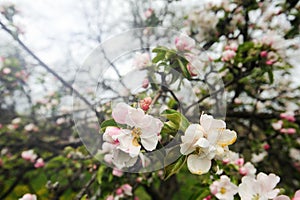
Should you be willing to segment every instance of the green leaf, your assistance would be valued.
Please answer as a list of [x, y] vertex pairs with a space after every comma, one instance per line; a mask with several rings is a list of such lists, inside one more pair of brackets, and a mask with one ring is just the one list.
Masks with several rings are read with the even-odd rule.
[[177, 173], [184, 165], [187, 159], [187, 156], [186, 155], [182, 155], [178, 160], [171, 164], [166, 167], [165, 166], [164, 172], [165, 170], [164, 179], [165, 180], [172, 176], [172, 175]]
[[166, 109], [168, 110], [163, 111], [162, 116], [166, 118], [174, 124], [177, 125], [178, 128], [176, 129], [181, 130], [184, 132], [190, 124], [188, 120], [180, 113], [176, 111], [171, 109]]
[[161, 131], [161, 134], [168, 134], [175, 135], [178, 131], [179, 126], [170, 121], [166, 122], [165, 122], [163, 127]]
[[83, 196], [82, 196], [80, 200], [88, 200], [88, 195], [86, 194]]
[[177, 58], [179, 59], [177, 59], [181, 70], [185, 78], [186, 77], [188, 79], [192, 78], [191, 77], [191, 76], [187, 68], [187, 63], [183, 64], [184, 63], [180, 60], [182, 59]]
[[115, 121], [114, 119], [111, 119], [107, 120], [101, 123], [100, 128], [101, 126], [101, 132], [105, 132], [106, 128], [110, 126], [113, 126], [118, 127], [118, 125]]
[[98, 168], [97, 175], [97, 181], [100, 186], [102, 182], [102, 178], [104, 174], [104, 172], [106, 168], [104, 165], [102, 165]]

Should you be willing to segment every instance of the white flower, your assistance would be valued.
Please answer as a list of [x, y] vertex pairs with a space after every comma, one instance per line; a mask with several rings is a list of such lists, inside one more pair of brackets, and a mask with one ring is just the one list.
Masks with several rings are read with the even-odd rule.
[[219, 181], [215, 181], [210, 185], [210, 189], [211, 193], [217, 197], [217, 199], [224, 200], [233, 200], [234, 195], [238, 192], [238, 187], [230, 181], [229, 177], [225, 176], [227, 175], [222, 175]]
[[224, 121], [215, 119], [211, 116], [205, 114], [200, 117], [200, 124], [192, 124], [186, 129], [185, 134], [181, 137], [182, 143], [180, 146], [180, 150], [181, 154], [185, 155], [189, 155], [187, 161], [187, 166], [191, 173], [196, 174], [203, 174], [208, 172], [211, 166], [211, 160], [214, 158], [220, 158], [225, 155], [225, 151], [227, 151], [227, 146], [235, 142], [236, 138], [236, 133], [227, 129]]
[[231, 59], [235, 57], [236, 53], [235, 51], [231, 50], [225, 50], [222, 54], [222, 61], [226, 62], [231, 60]]
[[135, 164], [135, 163], [140, 155], [143, 166], [147, 164], [147, 159], [140, 152], [142, 147], [150, 152], [156, 148], [158, 141], [158, 135], [160, 132], [163, 124], [160, 120], [153, 117], [147, 114], [140, 108], [136, 109], [124, 103], [118, 103], [112, 111], [112, 116], [116, 122], [122, 124], [127, 125], [128, 129], [122, 129], [115, 127], [107, 127], [105, 132], [103, 135], [103, 140], [105, 141], [102, 146], [102, 150], [101, 153], [107, 153], [104, 158], [105, 162], [112, 163], [118, 168], [129, 167]]
[[253, 152], [251, 160], [252, 163], [256, 163], [261, 162], [264, 158], [264, 157], [268, 155], [269, 154], [265, 151], [262, 152], [258, 154], [254, 154]]
[[253, 200], [251, 199], [263, 200], [272, 199], [276, 197], [279, 192], [279, 189], [274, 189], [280, 180], [280, 178], [274, 174], [271, 174], [267, 175], [263, 173], [259, 173], [256, 178], [256, 179], [253, 177], [245, 176], [242, 178], [242, 182], [239, 186], [238, 191], [239, 195], [241, 198], [241, 200]]
[[139, 143], [139, 139], [143, 146], [146, 150], [151, 151], [155, 149], [158, 142], [158, 135], [160, 132], [163, 124], [160, 120], [153, 117], [147, 114], [145, 114], [143, 110], [139, 108], [136, 109], [124, 103], [118, 103], [111, 113], [113, 117], [116, 122], [121, 124], [125, 124], [131, 127], [133, 129], [121, 129], [122, 131], [118, 137], [120, 144], [118, 148], [128, 153], [132, 154], [132, 157], [137, 156], [137, 149], [141, 149], [141, 145]]
[[246, 163], [246, 164], [239, 169], [239, 173], [242, 175], [247, 176], [255, 177], [256, 169], [253, 164], [252, 164], [249, 162]]
[[185, 35], [180, 35], [180, 36], [175, 38], [175, 45], [177, 49], [177, 50], [182, 51], [188, 51], [192, 50], [195, 46], [195, 40], [194, 40], [191, 38]]
[[16, 118], [12, 120], [11, 123], [15, 125], [20, 123], [21, 122], [21, 118]]
[[35, 161], [37, 157], [37, 156], [34, 152], [33, 150], [26, 150], [28, 151], [24, 151], [21, 153], [21, 157], [25, 160], [32, 162], [36, 162]]
[[22, 198], [19, 198], [19, 200], [37, 200], [37, 199], [36, 195], [27, 193], [28, 194], [24, 194]]
[[147, 53], [142, 53], [144, 54], [138, 53], [137, 53], [134, 59], [133, 64], [133, 65], [139, 69], [142, 69], [150, 65], [151, 63], [150, 55]]

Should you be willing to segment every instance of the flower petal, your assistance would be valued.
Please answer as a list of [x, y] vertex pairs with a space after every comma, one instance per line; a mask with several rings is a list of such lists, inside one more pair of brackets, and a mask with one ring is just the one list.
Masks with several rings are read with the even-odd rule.
[[120, 103], [119, 103], [113, 108], [112, 112], [112, 116], [113, 118], [117, 123], [124, 124], [126, 123], [126, 119], [129, 111], [130, 110], [133, 108], [128, 105], [122, 102]]
[[180, 144], [181, 149], [180, 150], [181, 154], [186, 155], [187, 155], [194, 151], [195, 149], [195, 147], [193, 146], [199, 139], [203, 137], [204, 130], [203, 129], [199, 124], [191, 124], [186, 130], [184, 135], [182, 137], [181, 135], [182, 144]]
[[155, 149], [157, 145], [158, 141], [158, 137], [157, 135], [153, 135], [155, 136], [144, 138], [145, 137], [141, 137], [141, 142], [143, 146], [146, 150], [151, 151]]
[[188, 168], [191, 173], [200, 175], [208, 172], [211, 167], [211, 159], [201, 158], [197, 155], [193, 154], [188, 156], [187, 163]]
[[213, 116], [205, 114], [204, 114], [202, 115], [201, 115], [200, 119], [200, 123], [203, 128], [207, 133], [210, 129], [214, 128], [212, 129], [217, 129], [226, 128], [226, 123], [222, 120], [218, 120], [213, 118]]
[[233, 144], [236, 140], [237, 139], [237, 135], [235, 131], [232, 131], [228, 129], [221, 131], [220, 132], [219, 136], [217, 140], [217, 144], [223, 147], [226, 146]]

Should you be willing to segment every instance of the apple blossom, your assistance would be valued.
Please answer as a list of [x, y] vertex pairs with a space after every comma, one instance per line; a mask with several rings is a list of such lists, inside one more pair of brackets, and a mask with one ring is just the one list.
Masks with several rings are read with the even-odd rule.
[[181, 154], [185, 155], [189, 155], [187, 161], [187, 166], [191, 173], [198, 174], [203, 174], [208, 172], [211, 166], [211, 160], [214, 158], [219, 159], [223, 159], [225, 155], [225, 151], [228, 151], [228, 145], [233, 144], [236, 139], [236, 132], [226, 129], [226, 125], [224, 121], [215, 119], [211, 116], [205, 114], [200, 116], [200, 124], [192, 124], [186, 129], [185, 133], [181, 138], [182, 142], [180, 145], [180, 150]]
[[272, 174], [267, 175], [261, 172], [256, 176], [256, 180], [254, 177], [244, 176], [240, 185], [239, 186], [238, 191], [239, 195], [241, 198], [241, 200], [249, 200], [256, 199], [263, 200], [272, 199], [276, 197], [279, 192], [279, 189], [274, 189], [280, 180], [280, 178], [274, 174], [270, 173]]
[[272, 123], [272, 126], [274, 130], [280, 130], [281, 129], [283, 125], [283, 121], [281, 120], [277, 121], [279, 122]]
[[263, 152], [257, 154], [253, 153], [252, 156], [251, 161], [252, 163], [256, 163], [261, 162], [264, 158], [264, 157], [268, 155], [269, 154], [265, 151], [261, 151]]
[[121, 129], [121, 133], [118, 137], [120, 144], [117, 148], [129, 154], [133, 157], [137, 156], [140, 150], [141, 146], [139, 143], [139, 139], [143, 146], [146, 150], [150, 151], [154, 150], [158, 142], [158, 133], [160, 133], [163, 124], [160, 120], [153, 117], [147, 114], [145, 114], [143, 110], [139, 108], [136, 109], [124, 103], [118, 103], [111, 113], [113, 117], [116, 122], [122, 124], [126, 124], [133, 129]]
[[27, 124], [24, 128], [25, 131], [29, 132], [34, 131], [34, 132], [38, 131], [38, 128], [35, 124], [31, 123], [29, 124]]
[[175, 38], [175, 45], [177, 50], [182, 51], [191, 51], [195, 46], [195, 40], [194, 40], [191, 38], [185, 35], [180, 35], [180, 36]]
[[123, 172], [121, 170], [114, 168], [112, 172], [113, 175], [119, 177], [123, 176]]
[[295, 193], [294, 198], [293, 196], [292, 200], [300, 200], [300, 190], [297, 190]]
[[225, 175], [222, 175], [218, 181], [214, 181], [210, 186], [210, 190], [212, 194], [216, 196], [217, 199], [224, 200], [233, 200], [234, 196], [238, 191], [238, 187], [230, 181], [229, 177]]
[[227, 62], [231, 60], [231, 59], [235, 57], [236, 53], [236, 52], [230, 49], [231, 50], [225, 50], [222, 54], [222, 59], [220, 59], [224, 62]]
[[132, 196], [132, 186], [129, 185], [129, 184], [125, 184], [121, 186], [122, 189], [125, 195], [126, 194], [128, 196]]
[[148, 8], [144, 13], [144, 14], [146, 18], [150, 18], [154, 12], [154, 10], [150, 8]]
[[144, 79], [142, 83], [142, 87], [146, 89], [147, 87], [148, 89], [149, 84], [149, 80], [148, 79]]
[[136, 53], [136, 55], [133, 62], [133, 66], [137, 67], [138, 69], [142, 69], [150, 65], [151, 63], [150, 55], [147, 53]]
[[296, 133], [296, 129], [294, 128], [283, 128], [279, 131], [282, 133], [287, 134], [295, 134]]
[[249, 162], [246, 163], [246, 164], [239, 168], [239, 173], [244, 176], [249, 176], [254, 177], [256, 172], [256, 168]]
[[27, 193], [28, 194], [24, 194], [22, 198], [19, 198], [19, 200], [37, 200], [37, 198], [35, 194], [31, 194]]
[[268, 53], [267, 51], [261, 51], [260, 54], [261, 57], [267, 57]]
[[34, 165], [35, 168], [40, 168], [44, 167], [45, 164], [43, 159], [42, 158], [38, 158], [35, 164]]
[[296, 120], [294, 116], [294, 113], [292, 112], [284, 112], [286, 113], [281, 113], [280, 116], [281, 119], [283, 119], [287, 120], [291, 122], [295, 122]]
[[284, 195], [280, 195], [276, 197], [272, 200], [290, 200], [290, 198], [288, 196]]
[[6, 67], [5, 68], [4, 67], [2, 71], [3, 73], [3, 74], [7, 75], [11, 73], [11, 69]]
[[28, 151], [24, 151], [21, 153], [21, 157], [25, 160], [32, 162], [36, 162], [35, 161], [37, 157], [37, 156], [34, 152], [33, 150], [26, 150]]
[[145, 112], [148, 111], [152, 102], [152, 98], [150, 97], [146, 97], [140, 101], [140, 106]]
[[110, 195], [106, 197], [106, 200], [114, 200], [114, 196], [112, 195]]
[[21, 120], [21, 118], [15, 118], [10, 122], [15, 125], [20, 124]]

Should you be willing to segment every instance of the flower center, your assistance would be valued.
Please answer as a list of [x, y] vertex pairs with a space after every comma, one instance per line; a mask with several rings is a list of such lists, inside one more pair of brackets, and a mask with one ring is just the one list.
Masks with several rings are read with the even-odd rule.
[[221, 187], [220, 192], [221, 194], [225, 194], [226, 193], [226, 189], [223, 187]]
[[253, 200], [259, 200], [260, 199], [259, 194], [257, 194], [253, 196], [252, 199]]
[[131, 133], [134, 138], [133, 137], [132, 144], [135, 146], [140, 146], [139, 141], [140, 136], [142, 133], [140, 128], [134, 128]]

